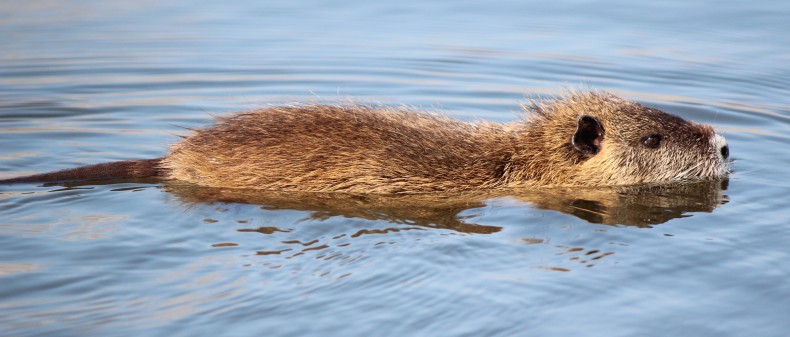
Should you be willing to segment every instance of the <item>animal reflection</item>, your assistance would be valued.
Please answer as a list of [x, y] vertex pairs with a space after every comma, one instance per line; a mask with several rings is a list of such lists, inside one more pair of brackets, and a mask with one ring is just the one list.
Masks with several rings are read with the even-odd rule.
[[228, 203], [259, 204], [265, 209], [276, 210], [285, 209], [311, 212], [309, 217], [317, 219], [339, 216], [447, 229], [466, 233], [487, 234], [500, 231], [501, 227], [467, 223], [461, 213], [465, 210], [483, 207], [493, 198], [510, 197], [526, 202], [538, 209], [559, 211], [596, 224], [619, 225], [646, 227], [663, 223], [676, 218], [685, 217], [697, 212], [711, 212], [729, 200], [725, 194], [728, 180], [669, 185], [599, 188], [579, 188], [488, 191], [484, 193], [455, 193], [400, 195], [366, 195], [331, 193], [303, 193], [211, 188], [175, 183], [165, 183], [164, 188], [184, 204], [199, 203]]

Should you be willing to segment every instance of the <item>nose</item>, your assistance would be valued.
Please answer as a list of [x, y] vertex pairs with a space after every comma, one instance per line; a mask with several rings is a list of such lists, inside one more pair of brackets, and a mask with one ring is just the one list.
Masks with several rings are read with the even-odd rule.
[[711, 144], [714, 149], [718, 149], [718, 151], [723, 161], [729, 159], [729, 150], [728, 143], [722, 135], [715, 133], [713, 137], [710, 140]]
[[729, 155], [729, 147], [726, 145], [725, 145], [720, 148], [720, 152], [724, 160], [728, 159]]

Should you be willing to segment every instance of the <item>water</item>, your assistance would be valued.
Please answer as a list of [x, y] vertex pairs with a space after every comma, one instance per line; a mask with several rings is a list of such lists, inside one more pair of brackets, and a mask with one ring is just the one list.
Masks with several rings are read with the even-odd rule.
[[735, 171], [726, 186], [698, 185], [670, 191], [642, 191], [620, 194], [605, 190], [549, 192], [535, 191], [429, 200], [406, 200], [245, 193], [147, 181], [78, 186], [5, 185], [0, 191], [0, 336], [154, 335], [387, 336], [784, 336], [790, 329], [790, 269], [788, 193], [790, 88], [790, 5], [780, 1], [550, 2], [440, 2], [284, 1], [217, 3], [217, 2], [3, 1], [0, 9], [0, 178], [116, 160], [158, 157], [189, 128], [210, 124], [212, 116], [271, 104], [356, 101], [414, 105], [466, 119], [514, 120], [525, 95], [549, 96], [577, 86], [603, 89], [719, 128], [729, 140]]

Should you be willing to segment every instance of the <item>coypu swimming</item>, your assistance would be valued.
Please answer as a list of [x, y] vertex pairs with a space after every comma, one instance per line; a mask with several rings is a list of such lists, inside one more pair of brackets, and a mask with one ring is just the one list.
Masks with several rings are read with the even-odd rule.
[[724, 139], [709, 126], [686, 121], [681, 118], [607, 93], [590, 91], [568, 93], [565, 97], [528, 105], [526, 117], [520, 121], [504, 124], [488, 122], [466, 122], [444, 116], [393, 108], [380, 108], [360, 105], [346, 106], [315, 105], [272, 107], [219, 118], [216, 125], [203, 129], [173, 145], [165, 158], [126, 161], [93, 165], [67, 170], [4, 180], [0, 183], [43, 182], [156, 177], [179, 180], [202, 186], [290, 191], [392, 194], [458, 191], [499, 188], [638, 185], [723, 178], [729, 174], [729, 149]]

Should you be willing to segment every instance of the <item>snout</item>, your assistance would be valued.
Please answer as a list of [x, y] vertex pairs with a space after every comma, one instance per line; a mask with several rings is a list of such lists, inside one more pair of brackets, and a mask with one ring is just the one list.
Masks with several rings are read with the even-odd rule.
[[716, 149], [718, 155], [723, 162], [726, 162], [729, 158], [730, 152], [729, 147], [725, 138], [720, 134], [716, 133], [711, 139], [711, 143], [714, 149]]
[[732, 161], [730, 158], [730, 150], [728, 144], [726, 140], [721, 134], [715, 133], [711, 140], [711, 144], [719, 160], [717, 161], [720, 163], [719, 172], [719, 176], [724, 177], [732, 173]]

